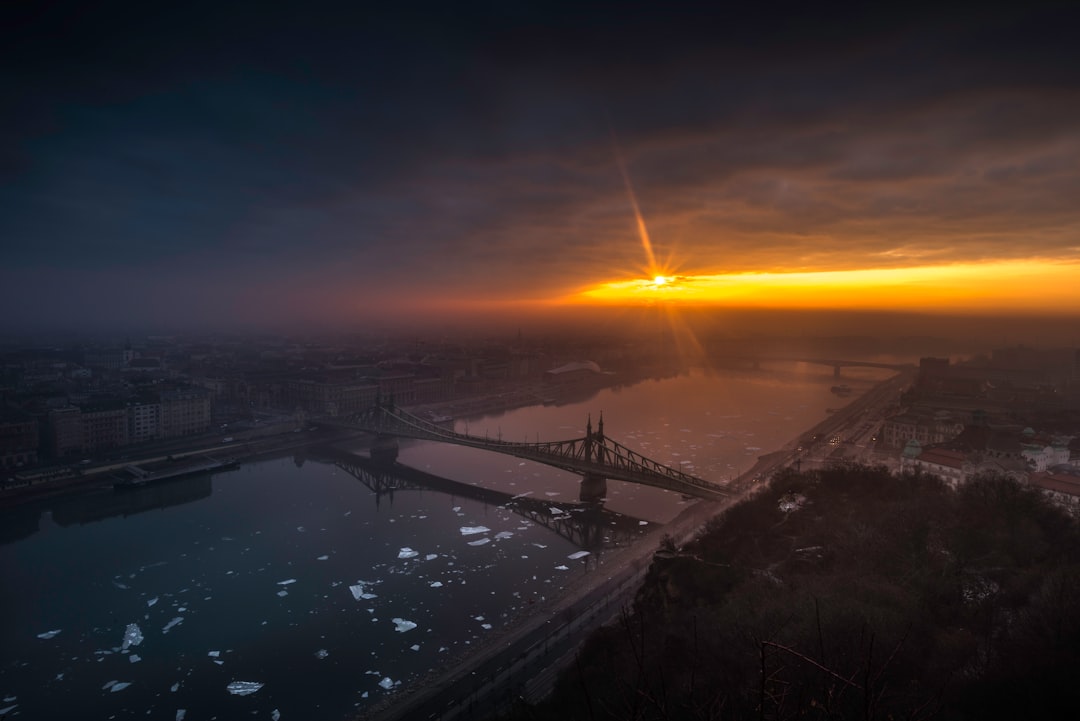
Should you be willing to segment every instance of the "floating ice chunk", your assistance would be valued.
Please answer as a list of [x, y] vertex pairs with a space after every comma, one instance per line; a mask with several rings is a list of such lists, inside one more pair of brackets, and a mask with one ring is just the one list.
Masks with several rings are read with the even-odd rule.
[[123, 639], [122, 650], [127, 650], [129, 646], [138, 645], [143, 641], [143, 635], [137, 624], [132, 623], [127, 625]]
[[288, 595], [288, 593], [286, 590], [282, 590], [276, 593], [276, 595], [280, 597], [284, 597]]
[[434, 560], [438, 558], [438, 554], [428, 554], [425, 556], [425, 560], [428, 561]]
[[8, 703], [13, 702], [17, 700], [17, 696], [11, 695], [13, 696], [6, 696], [2, 699], [4, 703]]
[[132, 663], [137, 663], [141, 661], [142, 660], [140, 656], [136, 654], [131, 654], [129, 657], [129, 662]]
[[560, 565], [555, 567], [555, 570], [565, 571], [570, 569], [566, 566], [564, 565]]
[[384, 677], [379, 683], [378, 685], [383, 688], [387, 690], [391, 689], [394, 685], [393, 680], [388, 677]]
[[125, 689], [131, 685], [131, 682], [110, 682], [112, 684], [110, 692], [116, 692]]
[[320, 561], [324, 561], [328, 560], [329, 556], [327, 555], [323, 555], [316, 558]]
[[564, 515], [565, 511], [556, 507], [552, 506], [553, 507], [549, 507], [549, 512], [553, 515]]
[[538, 548], [543, 549], [547, 548], [546, 544], [535, 543], [535, 541], [532, 545]]
[[486, 630], [490, 630], [492, 627], [492, 625], [488, 623], [483, 623], [480, 627]]
[[283, 581], [277, 582], [277, 585], [281, 585], [284, 586], [292, 584], [296, 582], [296, 579], [292, 578]]
[[484, 533], [488, 533], [490, 529], [484, 526], [464, 526], [460, 528], [461, 535], [472, 535]]
[[398, 559], [406, 559], [416, 557], [419, 553], [408, 547], [404, 547], [399, 550]]
[[228, 684], [226, 688], [229, 693], [234, 695], [243, 696], [253, 694], [262, 688], [264, 684], [259, 682], [245, 681], [235, 681]]
[[209, 651], [207, 656], [216, 658], [220, 656], [220, 651], [214, 650], [215, 651]]
[[329, 654], [326, 649], [320, 649], [315, 652], [315, 657], [321, 660], [327, 658]]
[[114, 586], [118, 588], [126, 590], [130, 588], [128, 585], [122, 583], [117, 581], [113, 581]]
[[167, 634], [172, 628], [179, 624], [183, 622], [183, 617], [174, 617], [163, 627], [162, 632], [163, 634]]
[[591, 554], [589, 551], [582, 550], [571, 554], [567, 558], [571, 560], [576, 560], [584, 557]]
[[43, 633], [37, 634], [37, 638], [46, 640], [51, 639], [60, 633], [61, 633], [61, 629], [57, 629], [49, 631]]
[[559, 492], [547, 491], [549, 492], [545, 492], [545, 495], [549, 497], [554, 497], [562, 494]]
[[214, 659], [213, 662], [214, 663], [219, 666], [224, 664], [224, 662], [222, 660], [218, 659]]
[[639, 526], [643, 526], [648, 525], [649, 522], [645, 520], [640, 520], [638, 523]]
[[184, 721], [186, 714], [186, 709], [177, 709], [175, 716], [175, 721]]
[[496, 534], [495, 537], [497, 539], [505, 539], [512, 538], [514, 534], [508, 531], [503, 531]]
[[116, 680], [112, 680], [103, 685], [102, 690], [106, 690], [109, 689], [119, 681]]
[[432, 588], [439, 588], [443, 587], [443, 583], [439, 581], [435, 581], [430, 584], [431, 589]]
[[456, 506], [452, 508], [452, 511], [456, 513], [461, 511], [461, 507], [460, 506]]
[[490, 539], [485, 537], [474, 541], [468, 542], [468, 545], [473, 546], [479, 546], [484, 545], [490, 542]]
[[377, 597], [378, 595], [367, 592], [367, 584], [363, 582], [348, 587], [355, 600], [369, 600]]
[[0, 709], [0, 718], [4, 717], [7, 714], [14, 710], [19, 704], [15, 704], [10, 706]]
[[170, 691], [174, 693], [178, 691], [180, 684], [181, 683], [177, 682], [170, 687]]
[[415, 629], [418, 625], [414, 622], [399, 618], [393, 618], [392, 621], [395, 625], [395, 631], [402, 633]]
[[281, 717], [279, 710], [275, 708], [271, 713], [271, 717], [272, 721], [279, 721]]
[[154, 606], [158, 601], [159, 597], [155, 596], [147, 601], [147, 606], [150, 607]]
[[305, 532], [305, 530], [306, 530], [304, 526], [298, 526], [297, 529], [298, 532]]

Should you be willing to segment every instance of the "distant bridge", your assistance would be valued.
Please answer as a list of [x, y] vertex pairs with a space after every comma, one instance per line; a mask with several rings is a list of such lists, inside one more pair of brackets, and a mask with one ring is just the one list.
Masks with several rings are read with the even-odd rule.
[[593, 551], [630, 545], [648, 531], [650, 525], [634, 517], [614, 512], [596, 504], [558, 503], [521, 494], [514, 495], [445, 478], [397, 463], [389, 464], [377, 462], [363, 456], [333, 447], [322, 447], [312, 451], [315, 458], [329, 460], [362, 483], [375, 494], [377, 504], [381, 497], [409, 491], [417, 492], [429, 490], [506, 509], [536, 524], [544, 527], [584, 549]]
[[374, 433], [379, 436], [372, 451], [373, 457], [396, 458], [396, 442], [390, 439], [401, 437], [449, 443], [501, 453], [559, 468], [582, 476], [581, 501], [598, 500], [606, 495], [606, 480], [611, 479], [651, 486], [699, 498], [718, 499], [731, 497], [731, 492], [726, 488], [664, 465], [642, 455], [605, 436], [602, 415], [595, 433], [589, 420], [585, 437], [561, 441], [528, 443], [511, 442], [462, 434], [412, 415], [395, 407], [391, 403], [379, 403], [354, 416], [321, 420], [324, 424]]
[[834, 377], [840, 377], [841, 369], [847, 367], [879, 368], [900, 371], [913, 370], [916, 366], [910, 363], [887, 363], [849, 359], [818, 358], [806, 357], [781, 357], [769, 356], [743, 355], [735, 356], [713, 356], [712, 360], [723, 362], [732, 362], [747, 363], [756, 368], [762, 363], [779, 362], [794, 362], [828, 366], [833, 367]]

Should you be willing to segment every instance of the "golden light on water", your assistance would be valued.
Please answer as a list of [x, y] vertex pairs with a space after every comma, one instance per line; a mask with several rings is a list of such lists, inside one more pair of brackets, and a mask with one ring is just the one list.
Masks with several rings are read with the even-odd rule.
[[1080, 310], [1080, 264], [1046, 260], [984, 262], [904, 268], [888, 268], [803, 272], [753, 272], [733, 274], [663, 275], [606, 282], [581, 291], [574, 300], [594, 304], [650, 304], [659, 302], [692, 306], [719, 305], [782, 308], [892, 309], [956, 311], [995, 310], [1073, 312]]

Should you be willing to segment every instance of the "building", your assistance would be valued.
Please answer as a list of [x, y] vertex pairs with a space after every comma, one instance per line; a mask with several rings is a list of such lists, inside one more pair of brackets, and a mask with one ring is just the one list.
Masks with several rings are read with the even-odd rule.
[[206, 388], [191, 387], [161, 392], [160, 397], [161, 414], [160, 419], [160, 438], [168, 439], [205, 432], [209, 430], [211, 423], [211, 394]]
[[12, 408], [0, 407], [0, 468], [7, 470], [30, 466], [37, 463], [39, 443], [39, 423], [34, 417], [22, 411]]
[[881, 430], [882, 443], [893, 448], [904, 448], [909, 441], [916, 440], [924, 447], [945, 442], [957, 437], [964, 429], [964, 424], [956, 420], [946, 412], [938, 412], [931, 415], [909, 412], [894, 416], [885, 421]]
[[544, 384], [555, 387], [566, 387], [584, 385], [594, 382], [599, 379], [602, 372], [600, 368], [595, 362], [589, 361], [571, 362], [545, 372], [543, 378]]
[[76, 406], [68, 406], [51, 410], [48, 412], [47, 429], [48, 450], [54, 458], [61, 458], [82, 452], [84, 444], [83, 439], [83, 427], [81, 410]]
[[305, 379], [287, 381], [285, 385], [285, 401], [288, 408], [302, 410], [316, 416], [343, 416], [360, 412], [374, 405], [379, 392], [379, 386], [371, 383], [334, 383]]
[[157, 439], [161, 437], [162, 428], [161, 421], [162, 408], [161, 403], [156, 400], [144, 399], [129, 402], [127, 407], [129, 424], [129, 439], [131, 443], [139, 443]]
[[87, 402], [80, 406], [83, 435], [82, 451], [91, 453], [123, 446], [129, 443], [129, 425], [126, 404], [118, 399], [109, 399]]
[[964, 483], [971, 474], [971, 468], [964, 453], [960, 451], [938, 447], [925, 448], [916, 440], [911, 440], [901, 455], [901, 469], [905, 471], [913, 471], [926, 473], [937, 477], [954, 490]]
[[1040, 490], [1050, 501], [1061, 507], [1075, 517], [1080, 517], [1080, 477], [1074, 473], [1070, 473], [1055, 471], [1044, 471], [1031, 474], [1028, 478], [1029, 485]]

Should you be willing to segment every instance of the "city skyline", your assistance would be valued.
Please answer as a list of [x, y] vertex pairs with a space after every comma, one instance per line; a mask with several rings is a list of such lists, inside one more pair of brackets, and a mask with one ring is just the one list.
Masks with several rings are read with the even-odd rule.
[[5, 55], [17, 112], [6, 114], [1, 223], [3, 326], [19, 330], [55, 327], [345, 325], [373, 319], [602, 314], [610, 306], [894, 312], [1073, 317], [1080, 314], [1080, 218], [1074, 200], [1080, 190], [1080, 53], [1070, 35], [1077, 13], [1061, 4], [1021, 9], [738, 9], [604, 4], [424, 7], [372, 11], [350, 8], [146, 7], [119, 3], [92, 7], [20, 8]]

